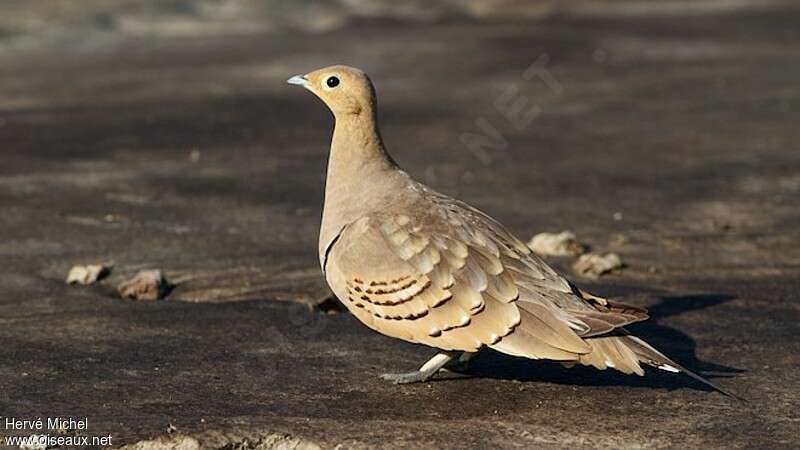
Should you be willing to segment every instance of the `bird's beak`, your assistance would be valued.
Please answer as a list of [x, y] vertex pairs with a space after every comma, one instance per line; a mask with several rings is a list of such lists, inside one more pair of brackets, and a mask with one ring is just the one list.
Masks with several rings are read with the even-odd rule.
[[305, 75], [295, 75], [288, 79], [287, 82], [289, 84], [302, 86], [306, 88], [309, 82]]

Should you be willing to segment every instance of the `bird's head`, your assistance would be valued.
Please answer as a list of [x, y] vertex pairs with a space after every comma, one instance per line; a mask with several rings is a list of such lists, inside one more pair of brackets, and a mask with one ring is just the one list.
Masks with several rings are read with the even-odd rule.
[[368, 76], [362, 70], [342, 65], [336, 65], [317, 70], [304, 75], [297, 75], [290, 78], [287, 83], [302, 86], [311, 91], [324, 102], [337, 118], [348, 115], [374, 114], [376, 98], [374, 88]]

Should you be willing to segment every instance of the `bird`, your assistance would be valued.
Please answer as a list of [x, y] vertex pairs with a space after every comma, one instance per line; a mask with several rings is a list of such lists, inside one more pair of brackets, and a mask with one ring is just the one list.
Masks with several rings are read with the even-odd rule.
[[416, 371], [381, 374], [383, 379], [399, 384], [428, 381], [443, 369], [463, 367], [479, 352], [488, 348], [510, 356], [558, 361], [566, 366], [583, 365], [603, 370], [610, 367], [626, 374], [644, 375], [643, 364], [668, 372], [682, 372], [724, 394], [736, 396], [678, 364], [625, 329], [627, 325], [649, 319], [646, 309], [597, 296], [581, 289], [553, 269], [495, 219], [468, 204], [441, 193], [420, 182], [401, 169], [387, 151], [378, 126], [376, 90], [370, 78], [361, 70], [341, 64], [290, 77], [288, 83], [310, 90], [331, 110], [335, 121], [328, 162], [318, 250], [320, 267], [332, 292], [360, 322], [375, 331], [391, 337], [435, 348], [439, 351]]

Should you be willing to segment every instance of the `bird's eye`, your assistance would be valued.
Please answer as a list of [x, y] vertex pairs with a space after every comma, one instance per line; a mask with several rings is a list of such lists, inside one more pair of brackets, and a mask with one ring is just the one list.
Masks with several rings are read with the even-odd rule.
[[326, 81], [326, 85], [330, 88], [334, 88], [339, 85], [340, 81], [336, 76], [329, 76]]

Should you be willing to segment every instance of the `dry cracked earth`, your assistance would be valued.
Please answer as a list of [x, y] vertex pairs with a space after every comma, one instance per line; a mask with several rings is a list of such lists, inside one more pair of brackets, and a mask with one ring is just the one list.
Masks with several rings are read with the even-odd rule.
[[[140, 448], [614, 448], [796, 448], [800, 421], [798, 318], [800, 314], [800, 7], [783, 2], [545, 2], [533, 8], [496, 0], [481, 8], [450, 0], [437, 7], [418, 2], [407, 8], [377, 1], [337, 2], [239, 10], [229, 2], [118, 3], [89, 2], [84, 10], [13, 1], [3, 7], [0, 40], [0, 417], [88, 417], [88, 429], [70, 433], [113, 436], [113, 445]], [[541, 231], [571, 230], [595, 250], [618, 252], [628, 267], [595, 281], [574, 276], [569, 258], [548, 259], [583, 288], [651, 309], [652, 320], [630, 328], [681, 363], [749, 399], [744, 403], [722, 396], [680, 375], [650, 371], [642, 378], [483, 353], [466, 375], [446, 375], [425, 384], [394, 386], [377, 379], [381, 372], [414, 369], [434, 351], [376, 335], [330, 301], [317, 264], [316, 243], [332, 117], [311, 94], [284, 84], [287, 77], [333, 63], [356, 65], [370, 72], [379, 92], [384, 138], [397, 161], [418, 178], [495, 216], [524, 240]], [[119, 299], [114, 286], [141, 268], [160, 268], [177, 285], [165, 301], [143, 302]], [[114, 261], [112, 275], [90, 287], [70, 287], [63, 282], [71, 265]], [[523, 117], [508, 112], [522, 103]]]

